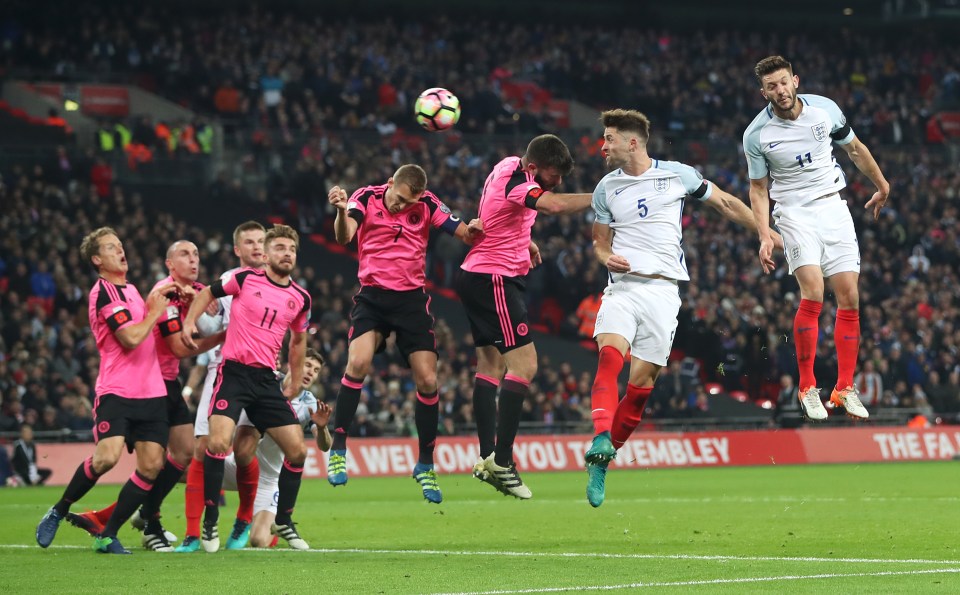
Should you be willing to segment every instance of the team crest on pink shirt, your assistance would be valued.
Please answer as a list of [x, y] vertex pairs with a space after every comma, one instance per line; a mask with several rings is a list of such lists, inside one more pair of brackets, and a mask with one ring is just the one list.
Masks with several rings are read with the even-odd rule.
[[408, 215], [408, 221], [410, 225], [415, 226], [420, 225], [422, 221], [422, 217], [419, 213], [413, 212]]

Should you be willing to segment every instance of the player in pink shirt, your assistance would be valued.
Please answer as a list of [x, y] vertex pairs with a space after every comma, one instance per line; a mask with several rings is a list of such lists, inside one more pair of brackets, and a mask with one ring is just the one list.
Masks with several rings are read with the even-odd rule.
[[409, 164], [400, 167], [385, 184], [360, 188], [348, 200], [346, 191], [336, 186], [328, 194], [330, 204], [337, 208], [335, 231], [337, 242], [344, 245], [357, 237], [361, 291], [355, 297], [351, 318], [348, 361], [337, 398], [334, 438], [328, 463], [328, 480], [333, 486], [346, 484], [346, 437], [358, 406], [363, 383], [370, 370], [374, 354], [383, 349], [387, 337], [395, 331], [398, 348], [411, 369], [417, 389], [415, 417], [419, 443], [419, 459], [412, 472], [427, 500], [438, 504], [442, 500], [433, 461], [439, 415], [439, 400], [437, 384], [437, 357], [429, 295], [425, 291], [425, 255], [431, 228], [438, 228], [471, 245], [483, 234], [480, 219], [464, 224], [433, 194], [426, 189], [427, 175], [420, 166]]
[[59, 526], [71, 506], [88, 492], [102, 475], [115, 466], [125, 445], [130, 452], [136, 451], [137, 468], [120, 491], [117, 504], [95, 544], [96, 552], [130, 554], [117, 540], [117, 530], [145, 500], [163, 464], [163, 457], [168, 435], [166, 392], [158, 361], [153, 328], [171, 300], [166, 295], [176, 295], [177, 287], [173, 282], [155, 287], [144, 301], [135, 287], [126, 281], [128, 266], [122, 244], [113, 229], [103, 226], [87, 235], [80, 246], [81, 256], [98, 270], [99, 278], [89, 293], [89, 320], [101, 358], [95, 390], [94, 421], [95, 453], [79, 466], [61, 498], [42, 518], [36, 530], [37, 543], [46, 549], [53, 540]]
[[513, 445], [518, 429], [523, 402], [529, 393], [529, 385], [537, 371], [537, 354], [530, 334], [525, 297], [525, 278], [530, 268], [540, 263], [539, 249], [531, 240], [531, 229], [538, 213], [563, 214], [585, 210], [591, 203], [592, 194], [558, 194], [553, 191], [573, 169], [573, 160], [564, 142], [554, 135], [540, 135], [530, 142], [523, 156], [506, 158], [496, 165], [485, 181], [479, 205], [479, 218], [483, 221], [484, 235], [472, 248], [465, 259], [455, 287], [469, 318], [478, 360], [473, 399], [481, 456], [474, 469], [474, 475], [505, 493], [525, 500], [533, 495], [522, 482], [512, 458]]
[[[153, 330], [159, 363], [166, 390], [169, 431], [166, 461], [138, 515], [134, 515], [130, 522], [144, 533], [142, 543], [148, 549], [160, 552], [172, 552], [173, 548], [160, 521], [160, 508], [164, 499], [179, 481], [193, 454], [193, 416], [182, 394], [182, 388], [178, 379], [181, 359], [198, 353], [186, 348], [179, 335], [182, 329], [181, 316], [186, 313], [189, 303], [204, 286], [196, 281], [199, 274], [199, 252], [195, 243], [180, 239], [168, 248], [165, 263], [170, 275], [155, 284], [155, 288], [176, 284], [179, 289], [161, 315]], [[69, 522], [94, 534], [99, 533], [116, 503], [104, 509], [81, 514], [67, 513]], [[201, 351], [209, 350], [223, 341], [224, 332], [197, 341]]]
[[[232, 437], [241, 413], [245, 412], [255, 427], [270, 436], [284, 453], [284, 463], [278, 481], [279, 493], [277, 515], [271, 531], [284, 539], [295, 549], [308, 549], [308, 544], [298, 535], [291, 517], [299, 490], [306, 453], [303, 434], [296, 416], [286, 398], [300, 392], [311, 307], [310, 295], [291, 279], [296, 263], [299, 241], [298, 233], [287, 225], [275, 225], [265, 236], [267, 268], [263, 270], [248, 268], [237, 271], [200, 292], [185, 318], [181, 338], [190, 349], [197, 347], [193, 338], [197, 318], [215, 298], [232, 295], [231, 318], [223, 348], [223, 359], [211, 400], [208, 447], [204, 461], [204, 495], [205, 513], [200, 542], [206, 552], [219, 550], [218, 519], [218, 503], [224, 475], [224, 461], [232, 443]], [[292, 334], [289, 343], [289, 367], [292, 378], [288, 387], [282, 389], [273, 370], [287, 330]]]
[[[221, 346], [209, 353], [208, 370], [198, 403], [194, 428], [195, 443], [192, 464], [188, 467], [185, 494], [186, 537], [174, 552], [189, 553], [200, 550], [201, 519], [204, 509], [204, 460], [208, 441], [210, 404], [223, 352]], [[238, 504], [234, 525], [226, 544], [226, 549], [243, 549], [249, 538], [256, 496], [258, 489], [259, 467], [256, 451], [260, 436], [255, 427], [239, 423], [234, 437], [233, 450], [237, 478]], [[264, 269], [264, 242], [266, 230], [258, 221], [249, 220], [237, 225], [232, 234], [234, 255], [239, 259], [240, 267], [224, 273], [220, 278], [225, 279], [241, 268]], [[228, 295], [212, 303], [215, 312], [208, 311], [197, 320], [202, 335], [213, 334], [228, 327], [233, 297]]]

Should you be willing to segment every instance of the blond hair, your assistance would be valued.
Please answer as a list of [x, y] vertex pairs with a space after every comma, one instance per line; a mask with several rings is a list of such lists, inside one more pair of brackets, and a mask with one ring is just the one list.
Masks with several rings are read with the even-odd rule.
[[97, 229], [91, 232], [84, 237], [80, 246], [81, 257], [99, 271], [99, 266], [92, 263], [92, 258], [99, 255], [100, 249], [100, 239], [108, 235], [117, 235], [115, 229], [105, 226]]

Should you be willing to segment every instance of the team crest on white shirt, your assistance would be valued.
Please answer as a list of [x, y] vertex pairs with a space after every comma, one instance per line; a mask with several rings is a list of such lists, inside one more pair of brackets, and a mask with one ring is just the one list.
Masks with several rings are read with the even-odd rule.
[[659, 193], [665, 193], [669, 189], [670, 185], [670, 178], [658, 178], [654, 180], [654, 186], [655, 190]]
[[821, 122], [811, 127], [815, 139], [819, 142], [823, 141], [827, 138], [828, 134], [827, 123]]

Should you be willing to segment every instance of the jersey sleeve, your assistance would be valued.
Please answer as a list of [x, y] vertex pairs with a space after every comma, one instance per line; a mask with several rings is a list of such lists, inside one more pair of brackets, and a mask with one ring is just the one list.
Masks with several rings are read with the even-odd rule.
[[366, 211], [368, 200], [373, 191], [368, 187], [364, 187], [355, 191], [348, 200], [347, 207], [347, 215], [354, 219], [359, 223], [362, 223]]
[[166, 337], [179, 332], [182, 330], [182, 326], [179, 307], [172, 304], [166, 307], [158, 320], [157, 325], [159, 328], [161, 336]]
[[704, 180], [700, 172], [691, 166], [678, 162], [674, 162], [670, 161], [666, 162], [657, 162], [657, 167], [673, 172], [679, 177], [687, 195], [702, 201], [706, 200], [711, 196], [713, 189], [713, 185], [708, 181]]
[[294, 320], [290, 327], [293, 332], [302, 333], [308, 331], [311, 317], [311, 309], [312, 305], [310, 296], [304, 292], [305, 300], [303, 308]]
[[218, 308], [218, 315], [212, 316], [204, 312], [201, 313], [196, 322], [197, 330], [201, 336], [208, 337], [218, 332], [223, 329], [224, 313], [220, 300], [217, 300]]
[[608, 208], [605, 183], [602, 179], [593, 192], [592, 203], [592, 207], [596, 215], [595, 222], [600, 224], [609, 225], [613, 220], [612, 214]]
[[748, 174], [750, 179], [763, 179], [767, 178], [769, 171], [767, 162], [761, 151], [760, 135], [762, 127], [752, 124], [745, 132], [743, 138], [743, 148], [748, 168]]
[[239, 294], [245, 277], [252, 272], [249, 270], [240, 270], [226, 273], [218, 280], [210, 286], [212, 294], [217, 298], [222, 298], [229, 295], [232, 296]]
[[429, 209], [431, 225], [435, 228], [440, 229], [451, 235], [454, 235], [461, 221], [459, 217], [453, 215], [451, 210], [437, 197], [429, 192], [425, 192], [424, 197], [420, 200], [425, 203]]
[[678, 163], [677, 172], [688, 195], [701, 201], [705, 201], [711, 196], [713, 189], [713, 184], [703, 178], [699, 171], [693, 167], [682, 163]]
[[114, 333], [124, 326], [133, 322], [131, 314], [126, 304], [120, 297], [115, 287], [108, 286], [106, 282], [101, 281], [97, 299], [97, 316], [103, 320]]
[[823, 110], [827, 112], [830, 119], [830, 124], [831, 128], [830, 135], [832, 141], [839, 145], [844, 145], [850, 143], [856, 137], [840, 107], [833, 100], [823, 96], [818, 95], [804, 94], [799, 97], [806, 103], [812, 106]]
[[850, 143], [856, 137], [840, 107], [833, 101], [824, 97], [824, 103], [823, 108], [830, 114], [831, 122], [831, 131], [830, 135], [833, 141], [839, 145], [844, 145]]

